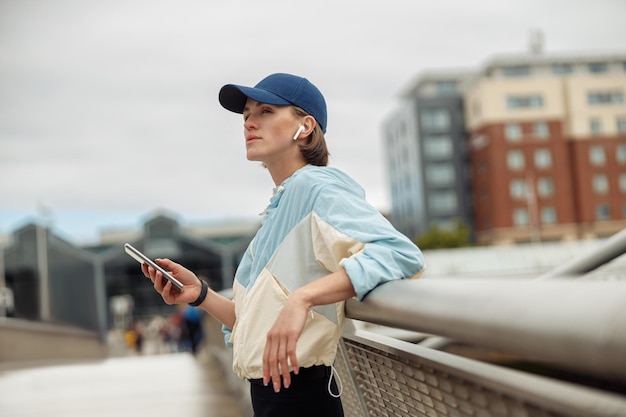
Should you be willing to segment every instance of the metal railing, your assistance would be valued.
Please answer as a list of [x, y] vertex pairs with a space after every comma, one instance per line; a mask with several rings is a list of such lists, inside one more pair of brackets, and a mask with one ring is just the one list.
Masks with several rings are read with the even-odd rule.
[[[348, 301], [346, 314], [353, 319], [441, 336], [472, 346], [521, 360], [532, 361], [594, 379], [602, 379], [626, 386], [626, 305], [626, 284], [617, 282], [498, 280], [426, 279], [414, 281], [396, 281], [377, 288], [364, 302]], [[345, 388], [343, 398], [347, 416], [581, 416], [626, 416], [626, 396], [577, 383], [567, 382], [461, 356], [347, 327], [342, 342], [337, 367]]]
[[[363, 301], [349, 300], [346, 306], [347, 321], [335, 365], [343, 389], [342, 398], [346, 417], [377, 416], [478, 416], [547, 417], [566, 416], [587, 417], [626, 416], [626, 282], [552, 280], [424, 278], [418, 280], [390, 282], [376, 289]], [[462, 344], [510, 360], [540, 364], [579, 377], [573, 381], [513, 367], [504, 360], [491, 361], [432, 348], [431, 335], [442, 336], [449, 343]], [[363, 325], [376, 324], [420, 333], [413, 343], [362, 330]], [[220, 340], [215, 340], [211, 348], [230, 376], [232, 356]], [[245, 382], [231, 377], [231, 385], [244, 397], [249, 390]], [[587, 381], [602, 381], [612, 388], [607, 389]]]
[[[376, 289], [362, 302], [350, 299], [346, 305], [346, 317], [361, 321], [434, 335], [414, 344], [358, 330], [348, 325], [343, 336], [336, 365], [345, 386], [343, 401], [347, 416], [626, 416], [626, 282], [574, 280], [626, 253], [626, 230], [611, 237], [597, 249], [571, 260], [534, 280], [502, 278], [478, 279], [440, 278], [390, 282]], [[453, 343], [462, 344], [510, 358], [517, 362], [536, 363], [549, 368], [554, 376], [547, 376], [432, 349], [424, 346], [445, 346]]]
[[[626, 416], [626, 281], [551, 279], [543, 278], [578, 278], [626, 252], [626, 231], [613, 236], [592, 253], [584, 254], [537, 279], [487, 278], [422, 278], [415, 280], [390, 282], [375, 289], [362, 302], [352, 299], [346, 303], [347, 321], [335, 365], [343, 387], [342, 398], [346, 417], [375, 416], [482, 416], [543, 417], [569, 416], [584, 417]], [[385, 330], [402, 329], [416, 336], [411, 342], [385, 336], [375, 324]], [[231, 355], [213, 345], [229, 372]], [[364, 331], [362, 327], [372, 327], [378, 332]]]
[[576, 277], [592, 271], [617, 258], [626, 253], [626, 228], [609, 238], [597, 249], [573, 259], [569, 262], [563, 264], [538, 278], [542, 279]]
[[461, 342], [560, 366], [578, 372], [583, 372], [602, 377], [626, 379], [626, 282], [614, 282], [553, 280], [544, 281], [513, 279], [448, 279], [438, 278], [409, 281], [394, 281], [379, 287], [362, 302], [348, 300], [346, 311], [348, 317], [368, 322], [446, 337]]
[[626, 399], [622, 396], [493, 365], [373, 334], [358, 331], [345, 335], [341, 344], [340, 355], [335, 365], [340, 375], [344, 388], [342, 398], [346, 417], [379, 416], [538, 416], [544, 417], [569, 416], [585, 417], [600, 416], [626, 416]]

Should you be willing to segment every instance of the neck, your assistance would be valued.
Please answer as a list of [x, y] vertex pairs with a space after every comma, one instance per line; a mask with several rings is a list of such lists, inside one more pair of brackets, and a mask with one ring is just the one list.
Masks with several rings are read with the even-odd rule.
[[294, 161], [293, 163], [287, 164], [280, 164], [273, 166], [267, 166], [274, 183], [277, 186], [281, 184], [286, 179], [290, 177], [294, 173], [301, 168], [307, 165], [305, 161]]

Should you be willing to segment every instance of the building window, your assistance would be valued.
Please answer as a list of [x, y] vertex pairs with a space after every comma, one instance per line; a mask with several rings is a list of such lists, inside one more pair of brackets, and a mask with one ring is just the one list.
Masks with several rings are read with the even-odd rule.
[[424, 109], [421, 114], [421, 124], [424, 129], [433, 130], [444, 130], [449, 128], [451, 124], [451, 120], [450, 115], [448, 111], [444, 109]]
[[544, 224], [553, 224], [557, 222], [557, 218], [556, 211], [554, 208], [555, 207], [551, 207], [547, 206], [549, 207], [542, 207], [541, 212], [541, 222]]
[[626, 117], [622, 116], [621, 116], [617, 118], [617, 132], [620, 134], [626, 134]]
[[511, 170], [520, 170], [524, 168], [525, 164], [524, 156], [521, 150], [510, 150], [507, 155], [507, 167]]
[[455, 174], [453, 165], [449, 164], [429, 164], [426, 168], [426, 179], [429, 185], [434, 186], [441, 186], [450, 185], [455, 182]]
[[541, 197], [549, 197], [553, 196], [554, 192], [554, 184], [552, 179], [547, 177], [543, 177], [538, 179], [537, 184], [537, 194]]
[[546, 169], [552, 167], [552, 160], [551, 153], [549, 149], [537, 149], [534, 153], [534, 163], [536, 168]]
[[533, 135], [537, 138], [548, 138], [550, 133], [548, 124], [545, 122], [535, 122], [533, 125]]
[[566, 75], [572, 73], [572, 66], [569, 64], [554, 64], [552, 68], [553, 73], [557, 75]]
[[457, 211], [458, 204], [457, 197], [455, 193], [451, 191], [446, 192], [441, 192], [431, 193], [428, 204], [430, 209], [431, 213], [448, 213]]
[[436, 84], [436, 89], [438, 94], [443, 95], [452, 95], [457, 93], [458, 91], [457, 82], [455, 81], [437, 81]]
[[526, 198], [526, 184], [524, 180], [514, 179], [510, 181], [509, 185], [510, 197], [513, 199], [522, 199]]
[[505, 138], [508, 140], [515, 141], [521, 139], [522, 135], [522, 131], [520, 125], [516, 123], [507, 123], [505, 126]]
[[512, 66], [510, 67], [503, 67], [502, 70], [502, 74], [506, 77], [522, 77], [529, 76], [531, 71], [529, 66]]
[[423, 138], [424, 154], [427, 159], [441, 159], [448, 158], [452, 157], [453, 153], [453, 145], [451, 137], [447, 135], [437, 135], [433, 136], [426, 136]]
[[591, 146], [589, 149], [589, 159], [590, 163], [594, 166], [604, 166], [606, 162], [606, 157], [604, 148], [598, 145], [596, 146]]
[[514, 96], [508, 96], [506, 100], [506, 104], [507, 108], [511, 109], [530, 108], [539, 108], [543, 107], [543, 96], [536, 94], [532, 95]]
[[606, 220], [610, 219], [610, 209], [608, 204], [604, 203], [596, 205], [596, 219], [601, 220]]
[[595, 174], [592, 178], [592, 186], [594, 193], [603, 195], [608, 193], [609, 189], [608, 177], [604, 174]]
[[489, 139], [487, 136], [483, 135], [476, 135], [472, 137], [471, 137], [469, 145], [474, 149], [479, 150], [477, 149], [481, 149], [485, 147], [489, 144]]
[[619, 164], [626, 164], [626, 144], [618, 144], [616, 148], [616, 159]]
[[595, 62], [597, 63], [590, 63], [588, 66], [589, 72], [594, 73], [605, 73], [608, 71], [608, 67], [607, 63], [599, 62]]
[[529, 223], [529, 218], [527, 209], [523, 208], [518, 208], [513, 211], [513, 224], [516, 226], [527, 226]]
[[624, 95], [622, 91], [605, 91], [603, 92], [589, 92], [587, 95], [588, 100], [588, 104], [594, 105], [595, 104], [618, 104], [624, 102]]
[[590, 131], [592, 135], [599, 135], [601, 132], [601, 123], [599, 119], [591, 119], [590, 122]]

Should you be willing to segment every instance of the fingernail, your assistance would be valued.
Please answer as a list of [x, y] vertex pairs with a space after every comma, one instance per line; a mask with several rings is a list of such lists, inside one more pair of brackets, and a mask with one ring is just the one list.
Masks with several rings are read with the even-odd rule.
[[280, 386], [278, 384], [274, 384], [274, 390], [277, 394], [280, 390]]

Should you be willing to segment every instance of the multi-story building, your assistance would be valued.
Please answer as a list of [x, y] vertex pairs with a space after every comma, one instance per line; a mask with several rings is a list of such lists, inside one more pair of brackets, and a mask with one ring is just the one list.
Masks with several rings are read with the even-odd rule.
[[471, 227], [473, 218], [470, 181], [467, 174], [468, 164], [467, 138], [464, 123], [462, 91], [464, 83], [472, 76], [469, 72], [452, 72], [424, 74], [403, 93], [401, 107], [384, 123], [384, 137], [388, 177], [391, 197], [391, 221], [397, 229], [410, 238], [414, 238], [432, 226], [448, 227], [458, 220]]
[[488, 243], [573, 239], [609, 235], [626, 227], [626, 61], [626, 55], [601, 55], [565, 56], [530, 54], [521, 56], [503, 56], [492, 59], [478, 73], [465, 92], [465, 119], [470, 138], [470, 152], [472, 169], [476, 236], [479, 242]]
[[11, 295], [10, 312], [5, 307], [0, 313], [22, 319], [64, 323], [99, 332], [104, 337], [108, 329], [115, 324], [116, 300], [131, 300], [133, 319], [142, 319], [157, 315], [169, 316], [176, 310], [175, 306], [167, 305], [154, 290], [152, 283], [143, 276], [137, 262], [125, 253], [123, 246], [127, 241], [152, 258], [167, 257], [183, 264], [207, 281], [212, 288], [218, 291], [232, 287], [235, 270], [260, 223], [256, 220], [224, 222], [202, 226], [184, 227], [170, 214], [157, 213], [146, 221], [141, 229], [107, 232], [98, 246], [79, 247], [59, 236], [48, 228], [35, 224], [28, 224], [13, 232], [5, 249], [0, 246], [0, 296]]

